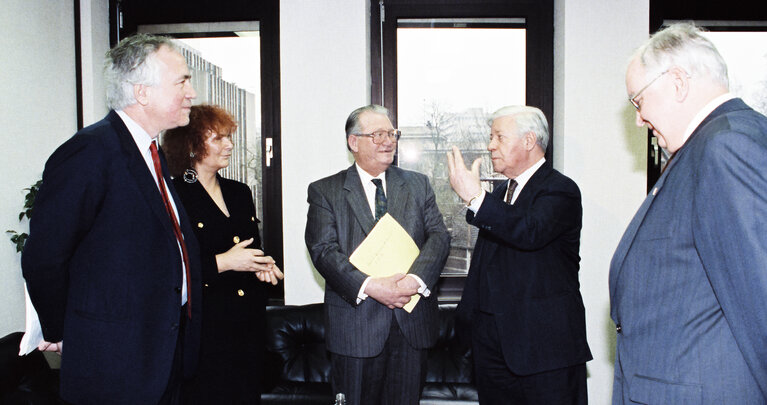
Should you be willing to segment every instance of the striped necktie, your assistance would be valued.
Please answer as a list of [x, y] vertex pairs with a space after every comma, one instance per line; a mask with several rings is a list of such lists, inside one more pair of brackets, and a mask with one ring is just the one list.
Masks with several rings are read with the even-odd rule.
[[515, 190], [518, 184], [514, 179], [510, 179], [505, 199], [506, 204], [511, 204], [512, 202], [512, 198]]
[[376, 221], [383, 217], [387, 210], [387, 201], [386, 196], [383, 189], [382, 180], [380, 179], [372, 179], [371, 181], [375, 184], [376, 188], [375, 199], [375, 219]]

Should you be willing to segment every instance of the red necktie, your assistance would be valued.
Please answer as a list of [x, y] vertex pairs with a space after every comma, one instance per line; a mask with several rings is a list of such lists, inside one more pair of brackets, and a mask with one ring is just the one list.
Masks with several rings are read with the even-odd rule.
[[187, 301], [187, 313], [190, 320], [191, 318], [191, 286], [189, 260], [187, 250], [180, 227], [171, 205], [169, 197], [167, 193], [156, 143], [153, 141], [150, 146], [150, 149], [161, 194], [166, 210], [171, 220], [175, 236], [180, 246], [181, 246], [183, 261], [186, 273]]

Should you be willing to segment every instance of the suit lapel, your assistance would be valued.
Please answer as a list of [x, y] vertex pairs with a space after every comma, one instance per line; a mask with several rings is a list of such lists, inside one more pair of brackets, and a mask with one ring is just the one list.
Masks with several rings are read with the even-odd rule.
[[[553, 169], [546, 161], [544, 164], [536, 170], [524, 186], [515, 200], [514, 205], [525, 205], [529, 203], [529, 198], [535, 194], [536, 189], [540, 187], [546, 177], [550, 174]], [[504, 194], [506, 189], [504, 188]], [[501, 197], [505, 196], [505, 194]]]
[[343, 188], [346, 195], [347, 202], [357, 220], [361, 225], [366, 236], [371, 231], [375, 223], [375, 220], [371, 212], [370, 207], [362, 187], [361, 180], [354, 164], [347, 169]]
[[620, 274], [622, 271], [625, 258], [648, 211], [655, 199], [660, 193], [670, 172], [677, 163], [684, 158], [686, 151], [690, 149], [690, 145], [694, 143], [699, 133], [703, 132], [704, 127], [718, 116], [734, 110], [747, 108], [745, 104], [739, 99], [732, 99], [715, 108], [696, 128], [682, 147], [671, 160], [654, 186], [650, 194], [648, 194], [627, 228], [617, 247], [611, 262], [609, 277], [609, 286], [611, 293], [611, 301], [615, 293]]
[[636, 236], [636, 234], [655, 198], [660, 192], [670, 171], [671, 167], [670, 165], [663, 173], [654, 186], [652, 192], [648, 194], [627, 228], [617, 247], [611, 262], [611, 270], [609, 274], [609, 283], [611, 296], [615, 293], [617, 282], [622, 269], [624, 260]]
[[386, 184], [387, 206], [387, 212], [395, 218], [404, 219], [406, 203], [409, 197], [409, 193], [404, 180], [401, 175], [400, 171], [393, 167], [389, 167], [386, 172]]
[[[168, 233], [173, 234], [173, 229], [164, 204], [157, 184], [146, 164], [132, 136], [120, 117], [113, 111], [106, 117], [111, 123], [119, 141], [120, 146], [126, 158], [129, 175], [125, 177], [127, 181], [134, 181], [152, 211]], [[175, 190], [171, 191], [176, 202], [180, 201], [175, 194]], [[161, 158], [161, 163], [163, 163], [163, 170], [167, 173], [167, 168]], [[167, 177], [164, 181], [168, 182]]]

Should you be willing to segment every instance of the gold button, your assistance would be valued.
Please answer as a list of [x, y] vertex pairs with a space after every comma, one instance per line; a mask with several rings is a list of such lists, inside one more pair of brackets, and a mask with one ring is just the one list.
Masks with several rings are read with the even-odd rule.
[[240, 238], [238, 236], [234, 236], [233, 238], [233, 242], [236, 244], [240, 242]]
[[238, 289], [237, 292], [238, 295], [241, 296], [241, 297], [245, 295], [245, 293], [242, 289]]
[[201, 222], [198, 222], [197, 226], [199, 227], [197, 228], [203, 228], [204, 226], [205, 225]]
[[255, 217], [251, 217], [251, 221], [254, 222], [255, 222]]
[[210, 286], [206, 283], [205, 282], [204, 287], [208, 287]]

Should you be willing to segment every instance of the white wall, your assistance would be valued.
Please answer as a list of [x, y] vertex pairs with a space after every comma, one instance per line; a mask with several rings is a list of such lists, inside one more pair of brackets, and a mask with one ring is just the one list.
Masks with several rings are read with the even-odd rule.
[[73, 134], [76, 128], [73, 11], [73, 3], [43, 0], [4, 0], [0, 20], [0, 73], [0, 94], [4, 95], [0, 113], [0, 127], [3, 131], [0, 152], [0, 173], [4, 174], [0, 186], [0, 243], [0, 336], [24, 329], [24, 308], [23, 285], [20, 267], [20, 258], [4, 233], [8, 228], [26, 232], [27, 222], [19, 223], [18, 214], [23, 207], [24, 188], [28, 187], [40, 178], [45, 160], [62, 141]]
[[103, 77], [104, 56], [109, 49], [109, 12], [107, 0], [80, 0], [81, 22], [81, 42], [83, 105], [83, 124], [87, 126], [102, 119], [109, 112], [106, 105], [105, 84]]
[[283, 0], [280, 4], [281, 95], [283, 216], [285, 284], [285, 304], [302, 304], [323, 301], [324, 280], [313, 268], [304, 241], [307, 208], [307, 187], [309, 183], [347, 168], [353, 161], [346, 148], [344, 127], [347, 116], [354, 109], [369, 103], [369, 58], [367, 25], [369, 18], [366, 1], [328, 0], [320, 2], [313, 0]]
[[615, 339], [615, 328], [609, 316], [608, 272], [612, 254], [625, 228], [646, 194], [646, 130], [634, 126], [634, 108], [628, 103], [624, 82], [626, 62], [632, 51], [648, 37], [649, 0], [581, 0], [575, 1], [555, 0], [555, 126], [554, 166], [577, 182], [581, 190], [584, 210], [580, 252], [582, 260], [580, 273], [581, 289], [586, 309], [588, 341], [595, 359], [587, 364], [589, 376], [588, 383], [590, 403], [609, 404], [611, 396]]

